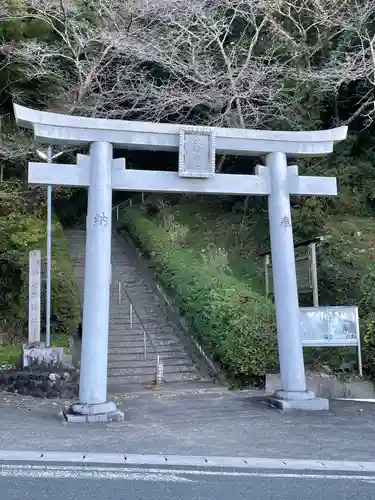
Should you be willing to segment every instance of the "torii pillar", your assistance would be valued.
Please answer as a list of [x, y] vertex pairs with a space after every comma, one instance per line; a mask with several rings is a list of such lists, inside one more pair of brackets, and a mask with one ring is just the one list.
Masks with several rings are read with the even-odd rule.
[[[90, 145], [90, 156], [77, 155], [77, 165], [29, 163], [29, 183], [42, 185], [89, 186], [84, 297], [83, 337], [79, 402], [73, 404], [67, 418], [72, 421], [103, 421], [124, 419], [113, 403], [107, 401], [107, 367], [111, 234], [111, 199], [113, 189], [129, 191], [253, 195], [268, 195], [271, 243], [281, 380], [281, 386], [272, 399], [276, 406], [285, 409], [293, 408], [311, 410], [328, 409], [328, 401], [306, 390], [305, 375], [301, 337], [290, 202], [290, 195], [337, 195], [337, 179], [308, 176], [299, 176], [297, 166], [287, 166], [287, 158], [323, 156], [331, 152], [335, 142], [346, 139], [347, 127], [315, 132], [281, 132], [201, 127], [76, 117], [32, 110], [14, 105], [17, 124], [33, 129], [36, 139], [51, 144]], [[127, 170], [124, 160], [113, 160], [112, 151], [113, 146], [133, 149], [179, 151], [179, 172]], [[265, 156], [265, 166], [257, 166], [256, 175], [215, 174], [215, 153], [235, 155]]]

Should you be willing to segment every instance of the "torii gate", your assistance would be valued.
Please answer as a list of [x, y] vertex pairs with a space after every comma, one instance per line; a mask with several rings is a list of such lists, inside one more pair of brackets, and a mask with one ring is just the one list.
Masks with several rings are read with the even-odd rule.
[[[281, 389], [274, 394], [276, 404], [281, 408], [328, 409], [328, 400], [318, 398], [306, 389], [305, 375], [301, 337], [290, 202], [290, 195], [337, 195], [336, 178], [299, 176], [297, 166], [287, 166], [287, 158], [322, 156], [332, 152], [334, 143], [346, 139], [347, 127], [311, 132], [285, 132], [186, 126], [181, 125], [86, 118], [38, 111], [14, 105], [17, 125], [33, 129], [36, 140], [48, 144], [90, 145], [90, 155], [77, 155], [77, 165], [29, 163], [28, 183], [41, 185], [84, 186], [89, 187], [85, 268], [83, 326], [79, 402], [72, 405], [68, 420], [81, 421], [106, 421], [123, 417], [114, 404], [107, 401], [107, 368], [111, 240], [112, 190], [247, 195], [268, 195], [269, 217], [281, 380]], [[125, 149], [179, 151], [178, 172], [128, 170], [123, 159], [113, 159], [113, 146]], [[265, 166], [258, 166], [255, 175], [215, 174], [215, 156], [218, 152], [231, 155], [265, 156]]]

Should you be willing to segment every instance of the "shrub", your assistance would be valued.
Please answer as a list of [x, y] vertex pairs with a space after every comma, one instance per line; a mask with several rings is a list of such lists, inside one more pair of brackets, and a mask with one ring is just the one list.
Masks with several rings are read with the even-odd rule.
[[163, 284], [176, 299], [181, 313], [185, 317], [197, 338], [216, 361], [220, 362], [231, 376], [244, 381], [254, 377], [264, 376], [267, 372], [276, 370], [277, 364], [277, 345], [273, 306], [266, 298], [251, 290], [232, 276], [213, 266], [206, 266], [200, 253], [196, 249], [176, 247], [172, 244], [167, 231], [136, 209], [128, 209], [122, 213], [124, 227], [151, 258], [151, 263], [157, 276]]
[[223, 248], [217, 248], [214, 244], [210, 244], [205, 248], [201, 251], [202, 258], [206, 268], [212, 267], [218, 271], [223, 272], [227, 270], [229, 265], [228, 252]]
[[189, 228], [177, 221], [174, 213], [172, 212], [170, 204], [160, 199], [157, 206], [161, 217], [163, 227], [167, 232], [171, 241], [175, 245], [182, 245], [186, 240], [189, 230]]
[[[45, 323], [43, 319], [45, 312], [46, 293], [45, 286], [45, 250], [46, 246], [45, 235], [45, 222], [32, 214], [27, 215], [12, 213], [0, 218], [0, 229], [2, 236], [0, 246], [0, 267], [1, 271], [0, 288], [0, 328], [3, 333], [1, 341], [4, 343], [25, 339], [28, 321], [28, 259], [30, 250], [37, 249], [42, 250], [42, 330]], [[53, 222], [52, 241], [52, 283], [51, 306], [52, 313], [51, 332], [61, 334], [70, 333], [76, 326], [79, 321], [80, 313], [79, 295], [68, 253], [61, 225], [56, 218]]]
[[[375, 380], [375, 296], [374, 292], [375, 286], [375, 263], [372, 256], [375, 238], [374, 232], [368, 220], [363, 223], [342, 223], [331, 229], [329, 235], [320, 251], [319, 281], [321, 303], [329, 305], [354, 305], [358, 306], [362, 343], [364, 372]], [[356, 354], [353, 349], [352, 359], [356, 360]]]

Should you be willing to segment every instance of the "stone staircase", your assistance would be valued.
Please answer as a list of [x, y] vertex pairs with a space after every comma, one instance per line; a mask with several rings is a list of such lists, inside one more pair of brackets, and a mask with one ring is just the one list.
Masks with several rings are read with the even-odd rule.
[[[109, 390], [114, 392], [131, 384], [150, 384], [155, 381], [157, 357], [164, 363], [164, 382], [210, 381], [205, 365], [196, 355], [180, 328], [169, 319], [167, 309], [155, 292], [151, 278], [144, 273], [140, 263], [117, 235], [113, 234], [112, 243], [112, 277], [110, 303], [108, 381]], [[85, 239], [85, 229], [65, 230], [66, 238], [82, 300], [84, 283]]]

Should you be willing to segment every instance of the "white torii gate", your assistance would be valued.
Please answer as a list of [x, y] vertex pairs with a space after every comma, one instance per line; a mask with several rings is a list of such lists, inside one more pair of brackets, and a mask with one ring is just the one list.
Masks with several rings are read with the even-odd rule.
[[[105, 421], [124, 418], [114, 404], [107, 401], [107, 368], [111, 239], [112, 190], [247, 195], [268, 195], [269, 218], [281, 381], [281, 389], [274, 394], [274, 401], [280, 408], [328, 409], [328, 400], [318, 398], [306, 389], [305, 374], [301, 339], [290, 201], [290, 195], [337, 195], [336, 179], [298, 175], [297, 165], [287, 166], [287, 158], [322, 156], [332, 152], [334, 143], [346, 139], [347, 127], [315, 132], [282, 132], [202, 127], [77, 117], [39, 111], [13, 105], [18, 125], [33, 129], [36, 140], [48, 144], [90, 145], [90, 155], [77, 155], [77, 165], [29, 163], [28, 183], [43, 185], [84, 186], [89, 187], [84, 292], [83, 325], [79, 402], [72, 405], [68, 420], [81, 421]], [[178, 172], [128, 170], [123, 159], [113, 159], [113, 146], [125, 149], [179, 151]], [[258, 166], [254, 175], [215, 174], [215, 156], [218, 152], [232, 155], [265, 156], [265, 166]]]

